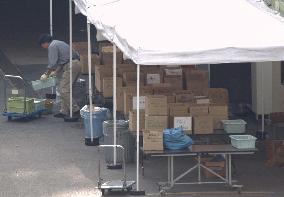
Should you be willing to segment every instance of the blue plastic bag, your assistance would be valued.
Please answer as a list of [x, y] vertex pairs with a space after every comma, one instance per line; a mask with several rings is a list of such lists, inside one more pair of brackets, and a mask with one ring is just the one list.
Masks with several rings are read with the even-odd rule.
[[172, 129], [165, 129], [163, 132], [164, 147], [167, 149], [172, 150], [179, 150], [189, 148], [193, 143], [192, 139], [184, 133], [184, 132], [182, 128], [174, 128]]

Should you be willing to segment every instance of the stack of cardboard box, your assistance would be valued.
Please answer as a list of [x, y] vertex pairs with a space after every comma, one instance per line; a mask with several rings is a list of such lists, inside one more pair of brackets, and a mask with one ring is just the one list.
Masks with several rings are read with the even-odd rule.
[[163, 150], [163, 130], [167, 128], [168, 128], [168, 115], [167, 98], [166, 96], [158, 95], [152, 95], [150, 96], [146, 96], [145, 105], [145, 130], [143, 133], [143, 149], [146, 150]]

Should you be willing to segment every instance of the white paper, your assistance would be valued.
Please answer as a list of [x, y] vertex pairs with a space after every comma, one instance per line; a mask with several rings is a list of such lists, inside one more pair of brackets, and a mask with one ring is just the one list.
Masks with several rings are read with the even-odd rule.
[[[139, 103], [139, 109], [145, 109], [145, 96], [140, 96]], [[133, 109], [136, 110], [137, 110], [137, 97], [135, 97], [137, 96], [133, 97]]]
[[161, 80], [160, 79], [160, 74], [147, 74], [147, 84], [160, 84]]
[[174, 128], [178, 128], [180, 127], [184, 129], [182, 130], [191, 131], [192, 129], [192, 117], [174, 117]]

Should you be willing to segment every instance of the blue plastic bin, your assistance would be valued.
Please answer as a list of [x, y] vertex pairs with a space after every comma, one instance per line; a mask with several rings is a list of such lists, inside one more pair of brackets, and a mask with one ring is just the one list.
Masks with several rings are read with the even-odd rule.
[[[94, 107], [92, 111], [92, 115], [93, 131], [93, 138], [98, 139], [96, 138], [101, 138], [103, 135], [103, 122], [108, 119], [109, 119], [110, 114], [109, 109], [106, 108]], [[85, 140], [87, 146], [87, 142], [91, 142], [91, 136], [90, 119], [89, 106], [87, 105], [85, 105], [80, 111], [81, 116], [84, 120], [85, 136]]]

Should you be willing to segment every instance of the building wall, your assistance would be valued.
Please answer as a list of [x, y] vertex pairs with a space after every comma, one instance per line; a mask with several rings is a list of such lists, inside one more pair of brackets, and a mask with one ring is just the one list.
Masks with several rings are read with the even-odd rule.
[[272, 82], [273, 82], [272, 85], [272, 99], [273, 97], [272, 104], [272, 112], [284, 112], [284, 85], [281, 84], [281, 62], [272, 62], [273, 70], [272, 77], [273, 75]]

